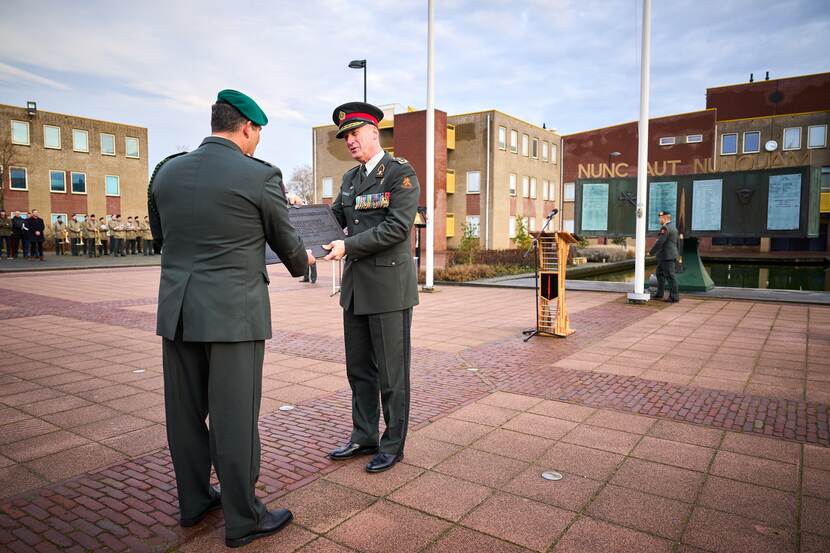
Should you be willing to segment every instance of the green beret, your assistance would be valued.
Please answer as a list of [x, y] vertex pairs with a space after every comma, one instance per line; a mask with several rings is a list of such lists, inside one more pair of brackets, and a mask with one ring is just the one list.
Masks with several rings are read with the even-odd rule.
[[267, 116], [253, 99], [241, 92], [230, 89], [226, 89], [219, 92], [217, 98], [217, 103], [225, 103], [234, 107], [246, 118], [256, 125], [261, 126], [265, 126], [268, 121]]

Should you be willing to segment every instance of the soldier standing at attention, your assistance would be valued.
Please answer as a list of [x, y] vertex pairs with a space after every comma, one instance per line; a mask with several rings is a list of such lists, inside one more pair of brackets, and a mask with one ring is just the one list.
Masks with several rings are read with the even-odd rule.
[[96, 238], [97, 222], [94, 214], [90, 214], [87, 218], [84, 224], [84, 235], [87, 253], [88, 257], [95, 257], [96, 253], [95, 236]]
[[52, 226], [52, 231], [54, 236], [55, 246], [55, 255], [64, 255], [64, 240], [63, 233], [65, 225], [63, 221], [61, 216], [57, 216], [55, 222]]
[[660, 211], [658, 215], [661, 226], [657, 240], [650, 250], [650, 255], [656, 256], [658, 263], [656, 274], [657, 282], [657, 291], [652, 295], [652, 299], [663, 299], [666, 282], [669, 287], [669, 296], [667, 302], [674, 303], [679, 301], [678, 287], [675, 275], [675, 265], [678, 254], [678, 231], [673, 223], [669, 212]]
[[7, 216], [6, 212], [4, 210], [0, 210], [0, 257], [1, 259], [5, 251], [6, 260], [12, 259], [11, 250], [11, 245], [12, 223], [11, 218]]
[[132, 217], [128, 217], [126, 221], [125, 227], [126, 239], [126, 251], [127, 255], [131, 255], [135, 253], [135, 228]]
[[73, 213], [71, 218], [67, 224], [67, 229], [69, 233], [71, 253], [72, 256], [79, 256], [81, 237], [81, 225], [78, 220], [77, 213]]
[[[330, 453], [330, 459], [341, 460], [364, 454], [376, 454], [365, 468], [369, 473], [381, 472], [390, 468], [403, 457], [409, 414], [410, 392], [410, 332], [413, 306], [418, 303], [417, 283], [410, 241], [419, 198], [419, 184], [413, 169], [405, 159], [391, 157], [380, 146], [378, 124], [384, 113], [373, 105], [361, 102], [351, 102], [334, 109], [333, 119], [338, 128], [337, 138], [343, 138], [352, 158], [360, 164], [344, 174], [339, 194], [331, 206], [339, 223], [348, 229], [348, 238], [328, 243], [326, 260], [346, 258], [342, 281], [340, 302], [344, 312], [344, 331], [347, 376], [351, 387], [353, 428], [348, 443]], [[386, 430], [378, 439], [379, 396], [383, 398], [382, 406]]]
[[[156, 333], [163, 337], [163, 367], [168, 441], [176, 477], [182, 526], [196, 525], [210, 509], [220, 506], [224, 509], [226, 546], [239, 547], [280, 530], [293, 518], [287, 509], [268, 511], [254, 493], [261, 459], [258, 427], [265, 340], [271, 337], [271, 316], [264, 248], [266, 241], [293, 276], [300, 276], [314, 260], [288, 219], [288, 208], [280, 169], [252, 157], [268, 118], [250, 97], [233, 90], [222, 90], [212, 108], [211, 133], [195, 151], [169, 157], [157, 166], [150, 183], [148, 203], [153, 239], [163, 247]], [[210, 486], [211, 462], [217, 471], [222, 493]], [[209, 414], [210, 428], [204, 423]]]
[[99, 224], [100, 238], [101, 244], [98, 248], [99, 252], [99, 256], [103, 257], [109, 255], [108, 246], [109, 248], [109, 232], [110, 234], [109, 225], [105, 216], [99, 220]]
[[154, 255], [153, 251], [152, 242], [152, 237], [149, 220], [149, 216], [145, 216], [144, 220], [141, 227], [142, 229], [142, 235], [143, 255], [145, 256]]
[[124, 256], [124, 241], [125, 235], [124, 226], [122, 222], [120, 214], [116, 214], [110, 223], [110, 227], [112, 243], [111, 242], [110, 249], [113, 257]]

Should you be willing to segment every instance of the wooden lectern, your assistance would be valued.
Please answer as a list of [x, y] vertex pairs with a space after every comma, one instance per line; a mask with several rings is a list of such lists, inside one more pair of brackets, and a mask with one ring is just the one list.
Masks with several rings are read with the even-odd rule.
[[578, 241], [572, 233], [566, 232], [556, 232], [554, 233], [540, 233], [536, 238], [536, 254], [537, 264], [536, 287], [536, 308], [537, 312], [536, 329], [525, 332], [530, 335], [524, 341], [535, 335], [542, 335], [566, 337], [575, 331], [570, 328], [566, 302], [566, 272], [569, 249], [571, 244]]

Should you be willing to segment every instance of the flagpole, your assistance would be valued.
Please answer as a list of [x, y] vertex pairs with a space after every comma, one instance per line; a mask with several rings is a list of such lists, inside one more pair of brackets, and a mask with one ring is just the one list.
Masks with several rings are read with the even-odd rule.
[[426, 206], [427, 210], [426, 243], [426, 269], [424, 291], [432, 291], [434, 284], [433, 280], [434, 266], [435, 193], [434, 186], [435, 148], [435, 123], [434, 100], [434, 0], [428, 0], [428, 52], [427, 85], [426, 138]]

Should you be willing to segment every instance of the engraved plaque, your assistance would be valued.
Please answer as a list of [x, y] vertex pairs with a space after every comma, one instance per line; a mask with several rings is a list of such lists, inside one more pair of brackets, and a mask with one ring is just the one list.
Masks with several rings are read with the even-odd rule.
[[[289, 206], [289, 219], [303, 241], [306, 248], [311, 249], [315, 257], [324, 257], [328, 252], [322, 248], [322, 245], [345, 237], [343, 230], [335, 218], [330, 206], [326, 204], [312, 204], [314, 205]], [[266, 264], [281, 263], [280, 259], [266, 243]]]

